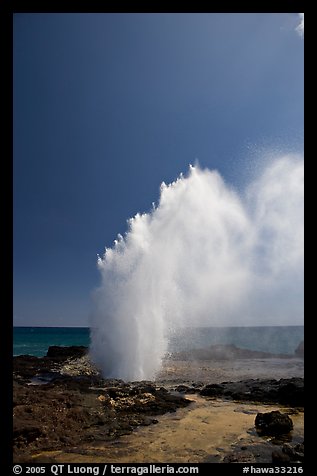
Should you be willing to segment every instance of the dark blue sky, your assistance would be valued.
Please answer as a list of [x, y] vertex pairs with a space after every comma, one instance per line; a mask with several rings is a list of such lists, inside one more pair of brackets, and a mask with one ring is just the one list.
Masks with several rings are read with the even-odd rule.
[[126, 220], [137, 212], [147, 211], [158, 198], [160, 182], [171, 182], [197, 158], [201, 166], [219, 170], [227, 181], [241, 188], [247, 179], [246, 171], [255, 168], [264, 150], [278, 149], [283, 152], [303, 152], [303, 40], [295, 30], [299, 22], [298, 14], [237, 14], [14, 14], [14, 21], [14, 305], [14, 321], [16, 325], [88, 325], [91, 292], [100, 283], [95, 256], [113, 243], [117, 233], [126, 231]]

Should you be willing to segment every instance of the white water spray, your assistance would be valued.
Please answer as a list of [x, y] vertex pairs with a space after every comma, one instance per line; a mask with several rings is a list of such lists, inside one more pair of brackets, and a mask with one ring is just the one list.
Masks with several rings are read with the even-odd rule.
[[95, 309], [92, 316], [91, 337], [91, 355], [106, 376], [132, 380], [153, 378], [159, 369], [167, 347], [169, 333], [179, 326], [193, 326], [286, 324], [301, 320], [303, 312], [302, 282], [303, 278], [303, 161], [297, 157], [286, 156], [274, 161], [242, 195], [227, 186], [216, 171], [202, 170], [198, 167], [190, 167], [188, 176], [183, 176], [169, 185], [162, 184], [159, 203], [150, 213], [138, 214], [128, 222], [129, 228], [124, 238], [119, 235], [112, 248], [107, 248], [103, 257], [97, 260], [103, 281], [95, 296]]

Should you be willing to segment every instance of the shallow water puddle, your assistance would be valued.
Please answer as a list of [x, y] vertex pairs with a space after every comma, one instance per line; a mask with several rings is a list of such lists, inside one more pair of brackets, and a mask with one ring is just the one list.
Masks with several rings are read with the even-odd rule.
[[[35, 462], [48, 458], [57, 462], [77, 462], [150, 463], [159, 462], [163, 463], [202, 462], [207, 461], [212, 462], [221, 461], [224, 455], [231, 452], [233, 448], [249, 449], [256, 446], [258, 453], [259, 461], [265, 461], [269, 462], [273, 446], [272, 439], [258, 436], [254, 428], [254, 420], [257, 412], [266, 412], [279, 409], [287, 412], [291, 410], [275, 405], [268, 405], [249, 403], [240, 403], [215, 399], [206, 399], [196, 395], [187, 395], [193, 402], [189, 407], [158, 417], [159, 423], [148, 427], [141, 427], [131, 434], [111, 442], [85, 445], [65, 451], [44, 452], [33, 456]], [[297, 442], [303, 440], [303, 411], [291, 415], [294, 425], [294, 429], [290, 435], [288, 441]]]

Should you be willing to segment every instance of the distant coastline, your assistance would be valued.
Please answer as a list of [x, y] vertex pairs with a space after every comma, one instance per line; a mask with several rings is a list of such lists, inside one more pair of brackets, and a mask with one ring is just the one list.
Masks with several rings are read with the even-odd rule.
[[[168, 352], [179, 352], [208, 347], [216, 344], [234, 345], [240, 348], [277, 354], [293, 354], [298, 345], [304, 338], [304, 326], [265, 326], [199, 327], [189, 327], [176, 330], [170, 335]], [[31, 355], [39, 357], [45, 356], [49, 346], [69, 346], [76, 345], [89, 347], [90, 343], [90, 327], [84, 327], [18, 326], [13, 326], [13, 355]]]

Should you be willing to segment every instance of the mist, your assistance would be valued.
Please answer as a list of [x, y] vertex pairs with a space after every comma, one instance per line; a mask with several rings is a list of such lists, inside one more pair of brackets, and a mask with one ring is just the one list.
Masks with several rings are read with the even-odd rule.
[[148, 213], [138, 214], [128, 221], [128, 230], [124, 237], [119, 235], [112, 248], [106, 248], [104, 256], [97, 259], [101, 277], [101, 284], [94, 294], [94, 311], [91, 317], [91, 356], [106, 377], [114, 377], [126, 380], [152, 379], [159, 370], [168, 346], [168, 337], [180, 327], [280, 325], [303, 324], [303, 161], [301, 157], [288, 155], [275, 159], [241, 192], [228, 185], [218, 172], [191, 166], [185, 177], [181, 174], [175, 182], [161, 185], [159, 202]]

